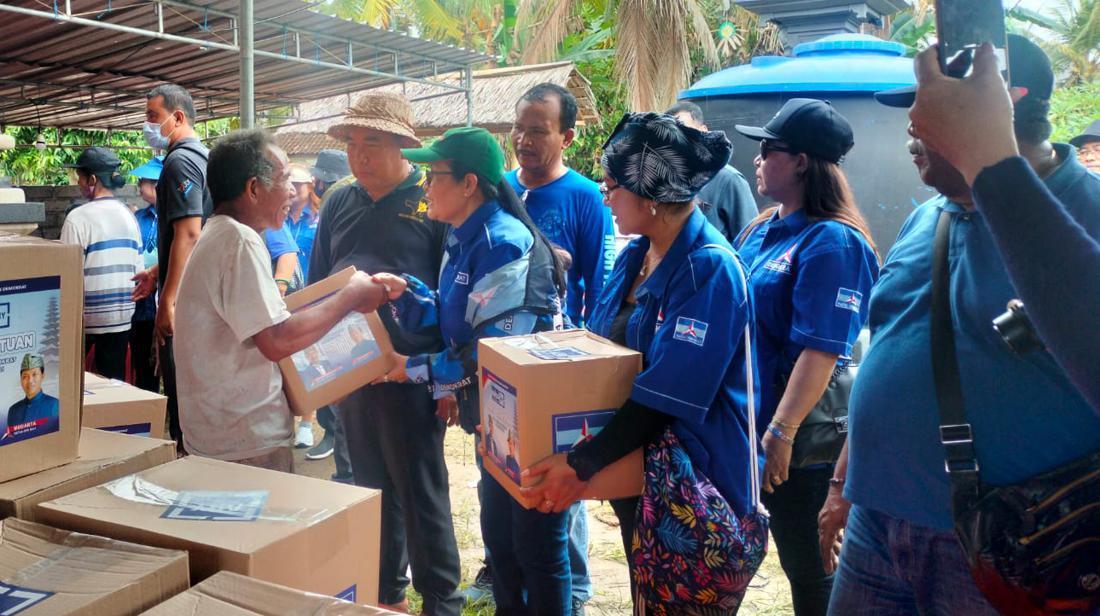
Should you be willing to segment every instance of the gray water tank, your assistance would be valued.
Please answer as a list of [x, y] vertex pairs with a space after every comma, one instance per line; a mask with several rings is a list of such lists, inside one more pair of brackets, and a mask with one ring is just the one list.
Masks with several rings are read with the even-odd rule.
[[883, 106], [874, 100], [873, 92], [915, 84], [912, 59], [904, 57], [905, 47], [897, 43], [859, 34], [838, 34], [795, 46], [792, 57], [766, 56], [753, 58], [751, 64], [728, 68], [703, 78], [681, 93], [680, 98], [702, 106], [709, 129], [725, 131], [735, 146], [731, 163], [746, 176], [761, 207], [769, 201], [756, 193], [754, 160], [760, 145], [734, 131], [735, 124], [762, 126], [789, 98], [806, 97], [828, 99], [852, 124], [856, 144], [842, 163], [858, 203], [867, 220], [882, 257], [893, 244], [899, 228], [915, 206], [936, 194], [921, 183], [907, 148], [907, 110]]

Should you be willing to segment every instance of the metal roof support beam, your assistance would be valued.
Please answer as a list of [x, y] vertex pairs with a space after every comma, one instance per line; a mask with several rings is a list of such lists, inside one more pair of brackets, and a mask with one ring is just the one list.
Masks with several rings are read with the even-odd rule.
[[[330, 35], [319, 31], [307, 30], [297, 27], [286, 22], [277, 21], [273, 18], [262, 20], [262, 23], [269, 24], [276, 29], [297, 35], [303, 33], [314, 39], [321, 39], [343, 44], [353, 44], [352, 40], [341, 37]], [[230, 12], [209, 8], [181, 0], [150, 0], [160, 5], [174, 7], [235, 20], [238, 16]], [[442, 60], [438, 60], [434, 57], [413, 51], [403, 51], [380, 45], [371, 45], [372, 49], [395, 55], [404, 54], [417, 57], [427, 61], [436, 61], [451, 65], [454, 70], [462, 70], [464, 66]]]
[[250, 129], [255, 126], [254, 75], [254, 21], [253, 0], [240, 0], [240, 18], [238, 22], [240, 31], [240, 83], [241, 87], [239, 111], [240, 124], [241, 128]]
[[[180, 43], [239, 53], [239, 46], [159, 32], [155, 32], [145, 29], [61, 14], [55, 16], [51, 12], [0, 4], [0, 12], [9, 12], [27, 15], [55, 21], [68, 22], [83, 26], [112, 30]], [[421, 83], [427, 85], [462, 91], [464, 87], [408, 76], [404, 76], [337, 63], [316, 59], [307, 59], [298, 57], [284, 56], [280, 53], [263, 50], [254, 50], [255, 56], [299, 63], [347, 71], [354, 73], [400, 81]], [[150, 0], [159, 6], [167, 0]], [[238, 39], [237, 35], [240, 28], [234, 28], [234, 38]]]

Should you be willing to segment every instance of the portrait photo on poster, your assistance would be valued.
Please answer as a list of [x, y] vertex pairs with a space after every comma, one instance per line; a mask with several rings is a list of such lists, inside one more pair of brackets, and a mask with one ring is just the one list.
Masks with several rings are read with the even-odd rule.
[[482, 369], [483, 386], [482, 403], [484, 413], [483, 422], [483, 436], [487, 455], [490, 461], [504, 471], [506, 475], [516, 483], [520, 484], [518, 416], [516, 388], [488, 370]]
[[60, 276], [49, 276], [40, 278], [0, 281], [0, 447], [58, 431], [60, 426], [59, 411], [60, 303]]
[[317, 342], [292, 355], [295, 368], [307, 392], [312, 391], [354, 369], [378, 358], [382, 355], [382, 351], [363, 313], [353, 312], [348, 314]]

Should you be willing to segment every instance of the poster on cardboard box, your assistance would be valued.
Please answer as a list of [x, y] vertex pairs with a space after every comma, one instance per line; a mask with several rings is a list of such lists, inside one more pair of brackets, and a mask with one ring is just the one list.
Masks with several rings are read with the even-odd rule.
[[362, 312], [350, 312], [317, 342], [292, 355], [295, 368], [301, 378], [306, 391], [312, 391], [325, 384], [334, 380], [356, 368], [377, 359], [383, 354]]
[[60, 427], [59, 408], [59, 375], [61, 280], [59, 276], [0, 281], [0, 447], [58, 431]]
[[552, 416], [552, 437], [554, 453], [567, 453], [578, 444], [591, 439], [603, 429], [611, 420], [617, 409], [558, 414]]
[[488, 370], [483, 368], [483, 393], [482, 404], [486, 420], [485, 431], [486, 451], [490, 460], [518, 485], [520, 481], [517, 398], [516, 388]]

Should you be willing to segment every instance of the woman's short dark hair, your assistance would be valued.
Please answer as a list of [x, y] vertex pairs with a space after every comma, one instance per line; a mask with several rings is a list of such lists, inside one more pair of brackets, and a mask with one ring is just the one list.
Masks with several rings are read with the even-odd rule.
[[270, 148], [277, 146], [274, 138], [267, 132], [261, 129], [235, 131], [219, 139], [210, 151], [207, 169], [207, 183], [214, 203], [219, 204], [231, 202], [243, 193], [250, 179], [256, 178], [266, 186], [270, 186], [273, 177], [274, 165], [268, 156]]

